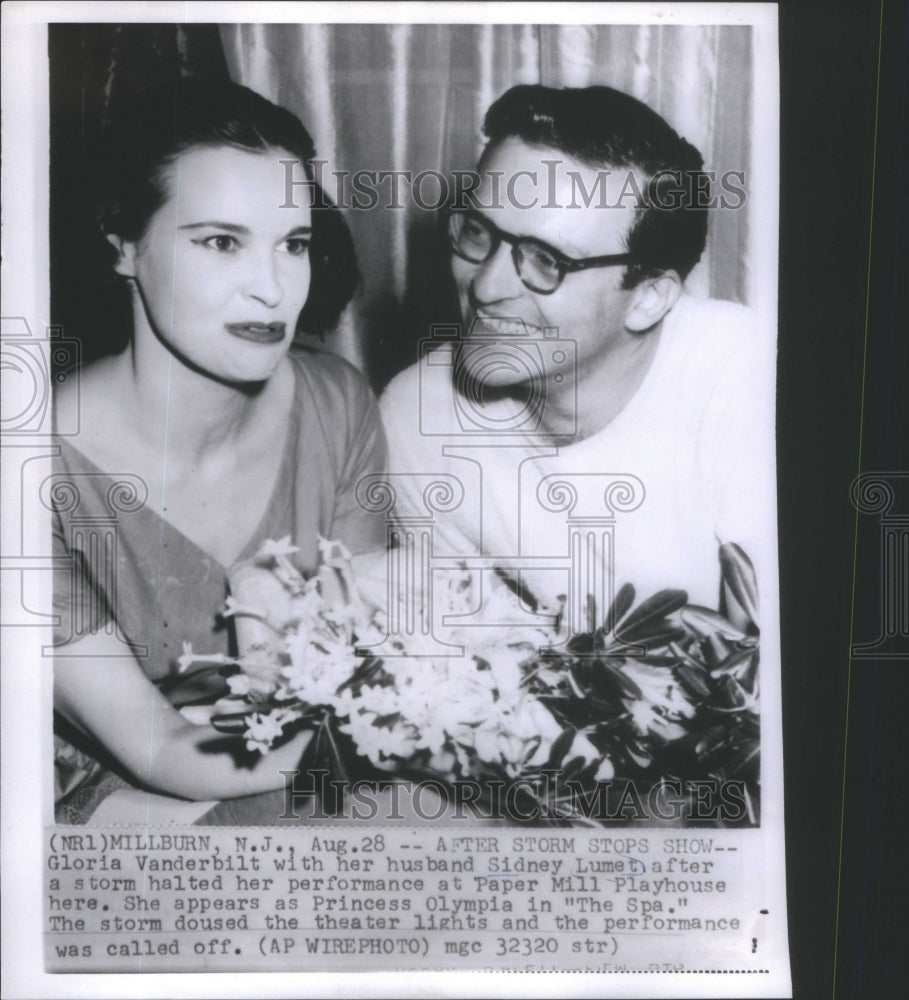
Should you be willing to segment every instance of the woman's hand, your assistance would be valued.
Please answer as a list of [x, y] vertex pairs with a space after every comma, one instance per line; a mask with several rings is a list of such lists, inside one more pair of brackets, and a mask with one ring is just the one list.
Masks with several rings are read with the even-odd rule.
[[300, 733], [279, 748], [251, 760], [244, 750], [241, 763], [231, 750], [239, 748], [237, 742], [207, 725], [195, 725], [180, 714], [142, 671], [136, 660], [122, 656], [122, 647], [114, 636], [97, 634], [67, 646], [67, 656], [57, 658], [54, 667], [54, 707], [70, 722], [93, 738], [114, 756], [143, 786], [183, 798], [201, 800], [223, 799], [282, 788], [286, 784], [282, 771], [294, 770], [312, 734]]

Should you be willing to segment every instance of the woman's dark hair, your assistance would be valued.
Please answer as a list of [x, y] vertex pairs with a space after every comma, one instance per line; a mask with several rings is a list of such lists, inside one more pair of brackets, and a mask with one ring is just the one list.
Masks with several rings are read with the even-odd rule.
[[[103, 235], [113, 234], [133, 243], [143, 236], [151, 218], [168, 198], [167, 169], [184, 152], [192, 148], [226, 146], [256, 152], [272, 149], [285, 150], [299, 162], [313, 191], [313, 233], [310, 249], [311, 289], [298, 323], [298, 331], [323, 336], [333, 329], [360, 281], [351, 234], [342, 216], [315, 181], [311, 162], [316, 153], [310, 135], [296, 116], [241, 85], [181, 78], [120, 100], [110, 108], [104, 124], [95, 176], [97, 187], [96, 216]], [[288, 190], [292, 196], [302, 197], [299, 169], [292, 175], [297, 183]]]
[[672, 269], [684, 279], [702, 255], [706, 243], [707, 215], [703, 202], [707, 177], [700, 152], [675, 132], [655, 111], [633, 97], [605, 86], [557, 89], [539, 85], [521, 85], [511, 88], [489, 108], [483, 125], [490, 146], [512, 136], [532, 146], [556, 149], [593, 168], [630, 168], [644, 175], [647, 189], [641, 192], [643, 204], [627, 237], [627, 248], [640, 262], [628, 266], [623, 285], [629, 289], [647, 277]]

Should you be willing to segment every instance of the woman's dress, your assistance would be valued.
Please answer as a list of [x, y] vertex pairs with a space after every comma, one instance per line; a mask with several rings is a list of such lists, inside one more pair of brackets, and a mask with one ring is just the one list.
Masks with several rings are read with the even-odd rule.
[[[127, 469], [117, 476], [102, 472], [62, 437], [49, 491], [54, 514], [54, 556], [68, 568], [55, 571], [56, 657], [65, 657], [69, 643], [101, 631], [118, 636], [125, 656], [131, 655], [175, 707], [214, 701], [228, 690], [217, 672], [196, 669], [180, 675], [177, 662], [186, 641], [201, 653], [230, 653], [230, 633], [219, 614], [225, 602], [228, 568], [209, 556], [146, 504], [143, 483]], [[312, 571], [318, 563], [317, 536], [341, 540], [355, 553], [383, 547], [385, 528], [381, 516], [363, 511], [354, 493], [360, 477], [385, 470], [385, 441], [376, 403], [362, 376], [343, 360], [326, 352], [304, 349], [290, 353], [296, 379], [294, 401], [280, 469], [263, 518], [239, 558], [249, 559], [267, 539], [288, 536], [300, 550], [295, 559], [302, 572]], [[106, 795], [122, 787], [135, 787], [97, 745], [59, 717], [55, 718], [55, 811], [57, 823], [85, 823]], [[124, 661], [108, 656], [97, 659], [98, 670], [116, 670]]]

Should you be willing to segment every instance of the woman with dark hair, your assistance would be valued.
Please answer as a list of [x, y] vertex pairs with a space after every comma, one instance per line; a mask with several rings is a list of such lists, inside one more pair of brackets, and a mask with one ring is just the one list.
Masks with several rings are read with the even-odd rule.
[[301, 733], [262, 759], [250, 757], [236, 740], [185, 720], [181, 706], [212, 703], [227, 690], [216, 671], [178, 672], [185, 642], [207, 652], [230, 652], [229, 632], [221, 618], [229, 566], [253, 555], [266, 539], [290, 538], [301, 571], [316, 569], [318, 536], [342, 540], [354, 553], [382, 547], [384, 526], [359, 508], [354, 496], [358, 479], [384, 469], [385, 443], [374, 399], [360, 374], [334, 354], [294, 345], [297, 331], [324, 335], [334, 325], [358, 281], [352, 243], [344, 221], [312, 180], [312, 139], [294, 115], [241, 86], [184, 80], [133, 99], [112, 114], [99, 170], [98, 220], [114, 255], [113, 268], [130, 286], [133, 323], [127, 349], [91, 364], [61, 388], [80, 409], [80, 431], [74, 438], [61, 438], [51, 490], [58, 565], [69, 567], [55, 579], [56, 804], [58, 822], [128, 822], [132, 806], [153, 823], [154, 792], [194, 802], [181, 819], [195, 818], [199, 800], [217, 800], [277, 789], [298, 760], [308, 737]]

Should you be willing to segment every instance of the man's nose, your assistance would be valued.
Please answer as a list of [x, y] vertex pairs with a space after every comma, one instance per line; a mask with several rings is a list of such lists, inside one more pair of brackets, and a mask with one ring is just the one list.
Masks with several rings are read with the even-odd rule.
[[517, 273], [510, 246], [503, 241], [488, 260], [477, 266], [470, 283], [471, 292], [477, 304], [482, 305], [511, 300], [519, 297], [525, 289]]
[[279, 279], [277, 263], [274, 252], [270, 248], [254, 254], [250, 263], [250, 269], [247, 279], [246, 291], [249, 296], [258, 300], [270, 308], [277, 306], [283, 297], [283, 288]]

